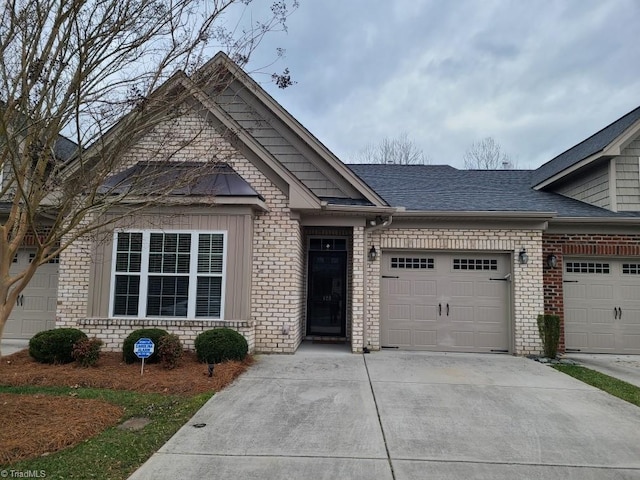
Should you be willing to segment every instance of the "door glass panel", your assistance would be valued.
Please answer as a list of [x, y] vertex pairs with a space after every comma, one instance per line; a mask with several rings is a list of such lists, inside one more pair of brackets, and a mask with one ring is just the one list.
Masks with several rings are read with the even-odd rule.
[[316, 335], [345, 336], [346, 296], [346, 252], [318, 252], [310, 251], [309, 256], [309, 269], [307, 325], [308, 334]]

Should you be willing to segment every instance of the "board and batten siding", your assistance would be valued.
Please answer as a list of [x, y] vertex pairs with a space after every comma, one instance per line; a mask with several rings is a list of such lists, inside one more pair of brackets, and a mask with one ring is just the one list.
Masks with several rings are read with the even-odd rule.
[[609, 192], [609, 169], [608, 162], [593, 168], [584, 174], [578, 176], [577, 180], [572, 180], [562, 185], [555, 190], [556, 193], [603, 208], [611, 208], [611, 202]]
[[[227, 235], [224, 320], [231, 321], [248, 320], [250, 319], [252, 239], [253, 235], [253, 221], [250, 213], [236, 214], [211, 214], [212, 207], [186, 210], [182, 213], [145, 214], [137, 216], [135, 221], [118, 222], [115, 228], [121, 228], [125, 230], [136, 229], [162, 230], [166, 232], [173, 230], [216, 231], [225, 231]], [[112, 267], [113, 235], [106, 235], [103, 241], [95, 243], [94, 260], [91, 272], [89, 293], [91, 292], [88, 308], [89, 318], [109, 318], [110, 287]]]
[[640, 211], [640, 138], [636, 138], [622, 151], [622, 155], [616, 158], [616, 184], [617, 206], [618, 211]]
[[362, 198], [360, 194], [344, 179], [334, 172], [327, 171], [319, 166], [325, 164], [323, 160], [279, 119], [263, 105], [244, 87], [239, 82], [234, 81], [221, 93], [216, 96], [216, 102], [243, 128], [248, 132], [271, 154], [279, 161], [316, 195], [320, 197], [355, 198]]

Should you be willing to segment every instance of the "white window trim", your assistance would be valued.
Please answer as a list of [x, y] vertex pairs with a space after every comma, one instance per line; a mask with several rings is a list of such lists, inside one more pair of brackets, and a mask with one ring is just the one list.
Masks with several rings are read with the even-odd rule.
[[[127, 318], [132, 319], [137, 318], [162, 321], [168, 320], [197, 321], [223, 321], [225, 317], [226, 276], [227, 260], [227, 231], [215, 230], [169, 230], [147, 229], [115, 229], [112, 238], [113, 245], [112, 250], [109, 298], [109, 318]], [[148, 280], [149, 274], [148, 267], [149, 261], [150, 237], [152, 233], [173, 234], [191, 234], [191, 240], [189, 276], [190, 277], [188, 310], [186, 317], [162, 316], [154, 316], [148, 317], [146, 313], [147, 303]], [[114, 298], [116, 271], [117, 243], [116, 239], [118, 233], [142, 233], [142, 250], [140, 276], [138, 315], [134, 316], [124, 315], [114, 315]], [[197, 292], [197, 281], [190, 281], [192, 278], [196, 280], [198, 276], [220, 276], [216, 274], [198, 275], [197, 271], [198, 251], [198, 239], [200, 234], [215, 234], [222, 235], [223, 241], [221, 296], [220, 317], [195, 317], [195, 300]]]

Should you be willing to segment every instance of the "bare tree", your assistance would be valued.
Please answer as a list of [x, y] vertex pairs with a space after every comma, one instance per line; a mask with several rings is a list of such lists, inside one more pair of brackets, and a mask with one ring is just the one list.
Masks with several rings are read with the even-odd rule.
[[[197, 128], [178, 139], [171, 136], [171, 123], [203, 106], [193, 100], [194, 96], [205, 102], [204, 87], [209, 95], [222, 91], [230, 79], [227, 68], [205, 61], [212, 48], [224, 50], [237, 65], [244, 66], [265, 33], [286, 27], [286, 19], [298, 3], [287, 4], [286, 0], [273, 1], [269, 17], [244, 27], [238, 23], [224, 24], [230, 14], [250, 17], [250, 0], [6, 0], [0, 8], [0, 237], [0, 337], [17, 298], [31, 280], [39, 266], [50, 261], [77, 239], [99, 230], [119, 217], [105, 214], [116, 210], [123, 216], [166, 200], [172, 192], [202, 177], [203, 172], [184, 169], [174, 176], [150, 162], [122, 178], [115, 174], [131, 166], [127, 153], [141, 137], [152, 131], [166, 132], [155, 145], [147, 146], [142, 156], [146, 161], [178, 161], [188, 142], [199, 137]], [[35, 257], [21, 272], [11, 271], [12, 260], [23, 245], [33, 245]], [[201, 168], [214, 172], [221, 155], [213, 149]], [[288, 70], [272, 79], [282, 87], [291, 84]]]
[[413, 140], [410, 140], [406, 133], [402, 133], [399, 137], [395, 138], [384, 137], [378, 144], [369, 144], [352, 157], [352, 161], [360, 163], [391, 164], [401, 164], [405, 165], [416, 164], [430, 164], [429, 159]]
[[499, 143], [495, 141], [492, 137], [487, 137], [479, 141], [474, 142], [464, 155], [464, 165], [465, 169], [481, 169], [486, 170], [505, 169], [509, 169], [513, 168], [513, 164], [509, 156], [502, 149]]

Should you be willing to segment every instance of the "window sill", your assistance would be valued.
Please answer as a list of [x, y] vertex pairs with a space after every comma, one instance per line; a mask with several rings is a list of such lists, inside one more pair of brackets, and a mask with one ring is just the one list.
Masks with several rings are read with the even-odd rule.
[[81, 319], [77, 322], [79, 326], [120, 326], [161, 327], [165, 326], [169, 327], [173, 326], [178, 327], [207, 327], [212, 328], [216, 327], [243, 328], [253, 328], [254, 322], [250, 320], [230, 320], [208, 319], [192, 319], [170, 318], [124, 318], [91, 318]]

